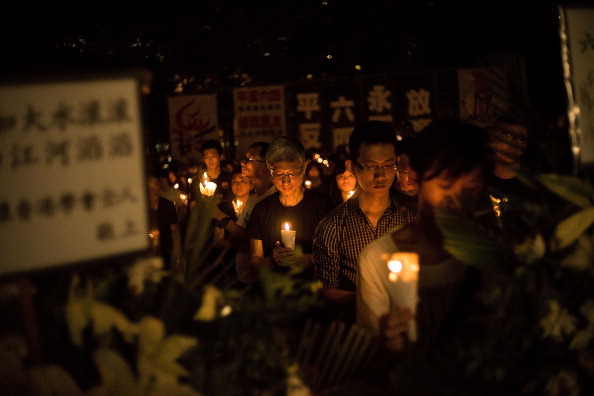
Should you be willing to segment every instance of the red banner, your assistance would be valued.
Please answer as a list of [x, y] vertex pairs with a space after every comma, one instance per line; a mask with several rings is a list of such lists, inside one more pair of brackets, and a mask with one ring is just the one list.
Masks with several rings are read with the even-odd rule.
[[172, 96], [168, 98], [169, 120], [171, 151], [174, 158], [180, 162], [189, 163], [197, 163], [201, 158], [200, 147], [205, 140], [213, 139], [217, 138], [217, 94], [204, 94], [202, 95], [194, 95]]

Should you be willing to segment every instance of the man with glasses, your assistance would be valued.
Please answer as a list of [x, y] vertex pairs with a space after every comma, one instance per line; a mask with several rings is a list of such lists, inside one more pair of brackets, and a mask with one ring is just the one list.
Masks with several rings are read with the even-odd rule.
[[[529, 185], [523, 182], [517, 177], [517, 173], [526, 165], [523, 161], [528, 142], [529, 125], [527, 121], [513, 115], [506, 114], [498, 117], [493, 124], [487, 128], [490, 138], [490, 143], [494, 157], [494, 169], [488, 181], [488, 187], [493, 208], [498, 221], [498, 225], [508, 231], [517, 235], [508, 235], [512, 239], [523, 240], [525, 233], [532, 230], [522, 230], [521, 219], [523, 208], [523, 202], [528, 199], [539, 205], [539, 196], [531, 189]], [[527, 167], [524, 171], [529, 171]]]
[[418, 202], [419, 185], [416, 173], [410, 166], [411, 157], [414, 141], [414, 137], [404, 137], [403, 139], [397, 142], [397, 166], [396, 179], [392, 186], [395, 197], [401, 202], [417, 210]]
[[[334, 206], [333, 200], [328, 196], [313, 190], [305, 189], [303, 185], [305, 166], [305, 152], [303, 146], [298, 140], [288, 136], [279, 136], [271, 142], [266, 155], [266, 164], [271, 174], [274, 185], [278, 191], [264, 199], [255, 205], [247, 224], [246, 230], [250, 237], [250, 254], [252, 268], [257, 271], [264, 267], [273, 270], [282, 272], [284, 267], [301, 266], [312, 274], [308, 277], [313, 278], [312, 255], [312, 246], [314, 231], [319, 222]], [[291, 230], [295, 231], [295, 247], [284, 246], [281, 230], [286, 229], [284, 225]]]
[[346, 168], [356, 176], [358, 185], [358, 193], [337, 208], [322, 220], [316, 229], [313, 248], [315, 271], [315, 278], [321, 280], [323, 285], [322, 298], [337, 315], [338, 319], [348, 322], [355, 322], [356, 270], [357, 259], [364, 246], [383, 235], [396, 226], [414, 221], [416, 216], [416, 210], [397, 201], [390, 192], [395, 178], [397, 165], [396, 138], [394, 130], [385, 123], [378, 121], [368, 121], [354, 129], [349, 139], [349, 159], [345, 161]]

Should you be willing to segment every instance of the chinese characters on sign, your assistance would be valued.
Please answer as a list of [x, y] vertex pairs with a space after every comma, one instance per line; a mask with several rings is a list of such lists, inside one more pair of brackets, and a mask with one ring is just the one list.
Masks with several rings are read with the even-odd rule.
[[297, 103], [296, 111], [302, 115], [303, 122], [299, 122], [299, 127], [298, 136], [305, 149], [320, 149], [322, 145], [320, 138], [322, 127], [320, 120], [321, 116], [321, 109], [319, 101], [319, 93], [315, 92], [308, 92], [304, 93], [296, 93]]
[[285, 103], [284, 86], [267, 86], [265, 87], [244, 88], [234, 89], [234, 96], [235, 118], [236, 121], [235, 130], [235, 137], [238, 147], [238, 152], [243, 153], [248, 149], [251, 144], [257, 141], [271, 141], [274, 137], [286, 134]]
[[80, 262], [148, 249], [148, 212], [146, 200], [146, 183], [144, 179], [144, 157], [138, 84], [135, 78], [123, 77], [103, 80], [77, 81], [0, 86], [0, 237], [3, 259], [0, 268], [0, 275]]

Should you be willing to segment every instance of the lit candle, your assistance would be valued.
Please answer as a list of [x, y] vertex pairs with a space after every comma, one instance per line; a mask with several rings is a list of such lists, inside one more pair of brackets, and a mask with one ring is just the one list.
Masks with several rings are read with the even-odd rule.
[[240, 200], [236, 200], [238, 201], [232, 201], [233, 207], [236, 215], [239, 216], [243, 208], [243, 202]]
[[159, 254], [160, 248], [160, 233], [158, 228], [155, 228], [149, 231], [151, 232], [148, 235], [150, 239], [151, 243], [151, 250], [154, 255]]
[[203, 184], [200, 184], [200, 190], [201, 194], [202, 194], [209, 197], [213, 196], [217, 187], [216, 183], [212, 182], [209, 181], [206, 171], [203, 175], [204, 179], [204, 180]]
[[311, 189], [312, 182], [309, 180], [305, 180], [305, 183], [304, 181], [305, 186], [307, 189]]
[[349, 198], [352, 197], [355, 192], [356, 191], [349, 191], [348, 196]]
[[[398, 252], [392, 254], [390, 259], [387, 264], [389, 272], [388, 277], [390, 284], [388, 287], [388, 291], [390, 298], [390, 303], [391, 307], [410, 307], [414, 317], [418, 300], [418, 286], [419, 258], [417, 253], [409, 252]], [[417, 338], [416, 321], [412, 320], [408, 335], [410, 342], [415, 342]]]
[[283, 245], [292, 249], [296, 248], [295, 247], [296, 231], [294, 230], [290, 230], [290, 223], [286, 222], [284, 224], [284, 229], [281, 229], [281, 233]]

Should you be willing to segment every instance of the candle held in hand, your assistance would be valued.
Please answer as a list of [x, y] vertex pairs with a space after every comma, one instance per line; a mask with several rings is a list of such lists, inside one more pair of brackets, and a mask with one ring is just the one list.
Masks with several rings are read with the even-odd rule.
[[[392, 308], [399, 307], [410, 307], [414, 317], [416, 310], [418, 299], [418, 286], [419, 258], [417, 253], [409, 252], [398, 252], [392, 254], [387, 264], [388, 270], [388, 278], [390, 281], [388, 288], [388, 292], [390, 297], [390, 304]], [[409, 329], [408, 337], [411, 342], [415, 342], [417, 339], [416, 323], [414, 318]]]
[[204, 177], [204, 181], [199, 185], [201, 194], [205, 195], [205, 196], [209, 197], [213, 196], [217, 187], [217, 184], [209, 181], [208, 177], [206, 172], [204, 172], [203, 177]]
[[290, 223], [286, 222], [284, 224], [284, 229], [281, 229], [281, 233], [283, 245], [292, 249], [296, 248], [295, 247], [296, 231], [294, 230], [290, 230]]

